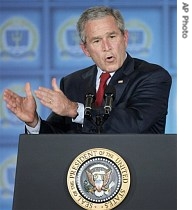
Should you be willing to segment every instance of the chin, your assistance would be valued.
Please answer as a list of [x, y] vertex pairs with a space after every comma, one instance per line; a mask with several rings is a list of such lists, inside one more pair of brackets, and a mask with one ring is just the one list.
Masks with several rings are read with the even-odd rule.
[[106, 71], [109, 72], [114, 72], [120, 68], [116, 66], [116, 67], [109, 68], [108, 67]]

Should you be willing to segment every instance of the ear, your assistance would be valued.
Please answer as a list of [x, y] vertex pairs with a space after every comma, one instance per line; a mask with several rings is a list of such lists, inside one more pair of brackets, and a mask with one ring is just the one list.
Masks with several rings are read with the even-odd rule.
[[86, 56], [90, 57], [89, 51], [87, 49], [86, 44], [81, 43], [80, 46], [82, 50]]

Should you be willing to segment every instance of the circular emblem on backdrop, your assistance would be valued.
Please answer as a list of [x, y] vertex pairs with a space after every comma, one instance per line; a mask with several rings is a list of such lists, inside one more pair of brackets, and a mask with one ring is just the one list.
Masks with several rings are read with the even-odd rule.
[[129, 52], [135, 55], [141, 56], [145, 56], [149, 55], [151, 46], [152, 44], [152, 32], [150, 27], [144, 22], [138, 19], [134, 19], [132, 20], [128, 20], [130, 21], [126, 22], [126, 28], [128, 28], [129, 34], [129, 42], [128, 46]]
[[64, 22], [58, 27], [56, 41], [57, 39], [57, 45], [59, 52], [61, 58], [65, 60], [66, 60], [72, 57], [73, 59], [74, 55], [77, 59], [85, 55], [84, 54], [80, 48], [79, 45], [80, 42], [78, 34], [76, 30], [76, 25], [77, 19], [76, 17], [72, 17]]
[[30, 60], [34, 59], [36, 55], [37, 47], [38, 49], [39, 36], [38, 31], [35, 25], [29, 20], [23, 17], [19, 17], [15, 16], [15, 17], [10, 18], [5, 21], [0, 28], [0, 60], [1, 58], [5, 60], [10, 59], [24, 59], [28, 58]]
[[109, 210], [114, 208], [120, 204], [124, 200], [128, 193], [130, 186], [131, 181], [130, 176], [130, 172], [128, 166], [124, 160], [116, 153], [108, 149], [100, 148], [95, 148], [85, 151], [75, 158], [75, 159], [71, 164], [68, 171], [67, 178], [67, 184], [69, 192], [74, 201], [80, 206], [85, 209]]

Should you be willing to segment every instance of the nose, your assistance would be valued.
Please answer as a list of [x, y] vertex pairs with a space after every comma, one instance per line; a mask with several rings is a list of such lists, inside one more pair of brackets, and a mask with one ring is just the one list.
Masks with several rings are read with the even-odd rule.
[[112, 49], [111, 46], [110, 42], [106, 39], [107, 40], [103, 40], [102, 43], [103, 52], [104, 51], [108, 51]]

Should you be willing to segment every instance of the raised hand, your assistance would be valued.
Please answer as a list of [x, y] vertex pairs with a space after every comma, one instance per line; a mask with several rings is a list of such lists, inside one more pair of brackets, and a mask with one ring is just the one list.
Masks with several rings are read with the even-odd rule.
[[39, 87], [39, 89], [35, 91], [36, 96], [40, 101], [43, 105], [49, 108], [54, 112], [59, 115], [63, 116], [74, 117], [77, 115], [77, 103], [75, 102], [70, 101], [60, 89], [57, 84], [56, 82], [56, 78], [53, 78], [52, 81], [52, 89], [50, 89], [43, 87]]
[[32, 94], [30, 86], [30, 83], [26, 83], [25, 88], [26, 97], [22, 97], [16, 93], [9, 89], [6, 89], [3, 94], [3, 98], [6, 103], [8, 109], [18, 117], [19, 119], [27, 124], [32, 127], [35, 127], [38, 121], [38, 116], [36, 110], [37, 107], [36, 102], [33, 95]]

